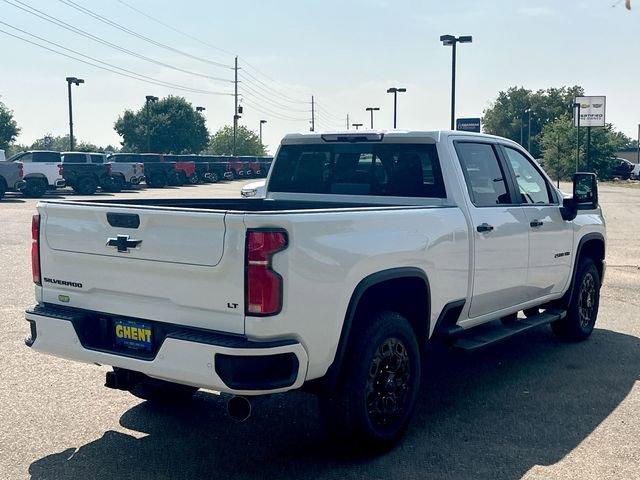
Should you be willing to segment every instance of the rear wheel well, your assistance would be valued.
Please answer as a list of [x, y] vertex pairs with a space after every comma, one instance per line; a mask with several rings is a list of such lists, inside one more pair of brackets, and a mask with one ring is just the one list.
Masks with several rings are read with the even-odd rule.
[[350, 337], [357, 331], [359, 326], [365, 324], [372, 314], [382, 311], [388, 311], [397, 312], [408, 320], [420, 345], [424, 344], [429, 335], [429, 294], [427, 282], [421, 277], [401, 277], [382, 281], [368, 287], [360, 297], [355, 310]]

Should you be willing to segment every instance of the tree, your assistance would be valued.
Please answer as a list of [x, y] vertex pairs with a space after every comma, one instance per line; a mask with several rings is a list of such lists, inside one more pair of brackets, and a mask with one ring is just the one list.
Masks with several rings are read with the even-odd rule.
[[[545, 169], [552, 178], [569, 179], [576, 170], [576, 128], [573, 124], [573, 120], [568, 114], [546, 125], [541, 136], [541, 144], [544, 151], [543, 158]], [[612, 177], [613, 160], [616, 156], [616, 152], [625, 147], [629, 139], [625, 135], [615, 131], [610, 123], [603, 127], [592, 127], [588, 161], [587, 157], [587, 127], [580, 128], [580, 155], [578, 169], [582, 171], [591, 171], [596, 173], [600, 179], [608, 179]]]
[[[236, 155], [261, 156], [266, 155], [265, 147], [261, 144], [258, 134], [244, 126], [238, 126], [236, 138]], [[214, 134], [211, 137], [207, 151], [208, 153], [222, 155], [233, 155], [233, 127], [228, 125], [223, 127]]]
[[534, 92], [521, 87], [512, 87], [505, 91], [499, 92], [497, 98], [489, 108], [484, 111], [484, 115], [482, 120], [484, 131], [491, 134], [502, 136], [523, 144], [524, 147], [528, 147], [528, 135], [529, 113], [525, 113], [529, 108], [531, 117], [531, 154], [537, 158], [541, 155], [540, 135], [545, 125], [571, 112], [574, 97], [584, 95], [584, 90], [581, 86], [551, 88]]
[[[36, 140], [29, 146], [24, 146], [23, 150], [44, 150], [65, 151], [69, 151], [69, 136], [68, 134], [61, 136], [54, 136], [49, 133]], [[117, 150], [113, 146], [101, 147], [91, 143], [76, 140], [74, 147], [74, 151], [85, 152], [112, 152]]]
[[193, 106], [182, 97], [169, 96], [158, 101], [144, 106], [137, 111], [127, 110], [119, 117], [114, 126], [117, 133], [123, 137], [122, 147], [127, 151], [140, 152], [174, 153], [178, 154], [189, 153], [199, 153], [207, 146], [209, 135], [203, 115], [195, 110]]
[[6, 107], [4, 103], [0, 102], [0, 149], [5, 150], [9, 148], [9, 145], [13, 143], [19, 134], [20, 130], [13, 116], [13, 112]]

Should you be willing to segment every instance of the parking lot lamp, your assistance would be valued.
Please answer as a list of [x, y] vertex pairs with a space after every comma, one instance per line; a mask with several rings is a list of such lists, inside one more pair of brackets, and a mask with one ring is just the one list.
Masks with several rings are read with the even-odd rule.
[[263, 146], [262, 135], [263, 129], [263, 125], [267, 123], [267, 121], [263, 119], [264, 120], [260, 120], [259, 125], [259, 133], [260, 145]]
[[78, 86], [84, 82], [84, 80], [79, 78], [73, 77], [65, 77], [68, 85], [68, 94], [69, 116], [69, 126], [70, 130], [69, 139], [69, 150], [73, 152], [74, 146], [73, 124], [72, 103], [72, 97], [71, 84]]
[[159, 99], [158, 97], [150, 95], [146, 96], [145, 110], [146, 116], [146, 127], [147, 147], [147, 151], [149, 154], [151, 149], [150, 144], [150, 131], [149, 126], [150, 118], [149, 109], [149, 105], [158, 101]]
[[441, 35], [440, 40], [444, 46], [452, 46], [452, 77], [451, 100], [451, 130], [455, 130], [455, 98], [456, 76], [456, 47], [457, 43], [472, 43], [472, 36], [462, 36], [456, 37], [453, 35]]
[[397, 94], [399, 93], [403, 93], [407, 91], [406, 88], [402, 88], [392, 87], [387, 90], [387, 93], [393, 93], [394, 97], [393, 122], [393, 128], [396, 129], [397, 127]]
[[358, 128], [364, 125], [361, 123], [353, 123], [352, 125], [356, 130], [360, 129]]
[[366, 111], [370, 112], [370, 127], [373, 131], [374, 125], [374, 111], [378, 111], [381, 109], [378, 107], [368, 107], [367, 106]]

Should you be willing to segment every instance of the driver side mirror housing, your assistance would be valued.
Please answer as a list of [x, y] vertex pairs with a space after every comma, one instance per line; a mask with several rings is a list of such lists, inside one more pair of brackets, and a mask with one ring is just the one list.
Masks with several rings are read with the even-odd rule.
[[582, 172], [576, 172], [573, 176], [573, 197], [563, 199], [562, 215], [565, 220], [572, 220], [576, 217], [578, 210], [592, 210], [598, 208], [598, 191], [597, 178], [594, 173]]

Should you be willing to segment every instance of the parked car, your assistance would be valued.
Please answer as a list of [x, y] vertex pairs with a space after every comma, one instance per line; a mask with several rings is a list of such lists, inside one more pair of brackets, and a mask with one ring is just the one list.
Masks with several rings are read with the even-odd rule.
[[234, 179], [234, 174], [231, 168], [231, 157], [218, 155], [211, 155], [213, 156], [208, 156], [210, 168], [213, 168], [214, 172], [217, 173], [220, 179], [229, 180]]
[[266, 194], [266, 180], [260, 180], [258, 181], [249, 183], [245, 185], [241, 188], [241, 196], [244, 198], [264, 198]]
[[252, 176], [252, 172], [250, 168], [250, 162], [244, 157], [230, 157], [229, 162], [229, 166], [232, 173], [234, 179], [239, 178], [244, 178]]
[[168, 184], [169, 178], [173, 181], [177, 181], [177, 173], [175, 169], [175, 163], [167, 162], [161, 162], [160, 157], [155, 155], [145, 156], [141, 154], [129, 153], [115, 153], [107, 156], [107, 161], [122, 164], [143, 164], [142, 172], [144, 176], [144, 180], [147, 185], [152, 188], [163, 188]]
[[635, 164], [623, 158], [616, 158], [612, 161], [613, 165], [612, 174], [614, 178], [619, 178], [625, 180], [629, 179], [632, 172], [635, 166]]
[[194, 174], [187, 177], [188, 183], [193, 184], [208, 182], [211, 182], [211, 175], [209, 171], [209, 166], [206, 160], [202, 156], [196, 155], [178, 155], [168, 154], [164, 156], [165, 160], [175, 162], [180, 165], [194, 163]]
[[61, 157], [63, 165], [63, 175], [66, 181], [66, 185], [72, 187], [77, 194], [86, 195], [92, 195], [97, 191], [98, 187], [102, 187], [108, 191], [120, 191], [117, 186], [111, 174], [111, 164], [106, 164], [100, 161], [93, 162], [98, 159], [85, 152], [62, 152]]
[[102, 185], [103, 189], [110, 192], [118, 192], [124, 189], [130, 188], [134, 185], [138, 185], [145, 181], [144, 170], [144, 164], [141, 162], [128, 162], [126, 157], [113, 157], [121, 161], [109, 161], [107, 155], [102, 153], [89, 153], [92, 163], [105, 163], [110, 165], [111, 171], [111, 177], [112, 183], [109, 185]]
[[118, 199], [89, 202], [56, 201], [40, 202], [33, 220], [33, 277], [38, 304], [25, 313], [31, 329], [26, 344], [35, 350], [86, 363], [114, 366], [107, 374], [106, 385], [152, 401], [187, 401], [200, 387], [230, 394], [229, 413], [240, 420], [250, 413], [248, 397], [301, 389], [316, 393], [326, 419], [361, 445], [387, 447], [399, 440], [409, 424], [420, 391], [422, 356], [432, 342], [470, 352], [548, 323], [559, 338], [575, 341], [588, 339], [596, 322], [604, 270], [605, 230], [594, 173], [575, 173], [572, 198], [565, 198], [523, 148], [509, 139], [466, 132], [344, 132], [335, 134], [297, 134], [284, 137], [269, 175], [265, 199]]
[[[7, 191], [18, 191], [25, 187], [25, 182], [23, 179], [23, 166], [21, 162], [10, 162], [6, 161], [0, 161], [0, 199], [1, 201]], [[1, 154], [4, 154], [3, 150]]]
[[17, 153], [7, 160], [10, 162], [21, 162], [23, 166], [25, 184], [21, 191], [25, 196], [36, 198], [44, 196], [48, 189], [55, 189], [64, 187], [66, 183], [63, 174], [63, 168], [59, 152], [55, 151], [34, 150]]

